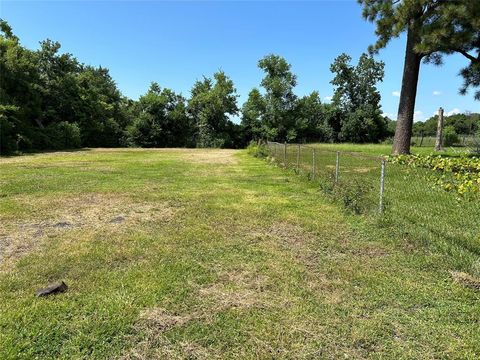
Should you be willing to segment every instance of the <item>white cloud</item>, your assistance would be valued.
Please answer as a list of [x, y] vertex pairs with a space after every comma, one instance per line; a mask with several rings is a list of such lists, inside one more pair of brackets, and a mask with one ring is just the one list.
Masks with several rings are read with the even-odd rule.
[[394, 91], [393, 90], [392, 95], [396, 97], [400, 97], [400, 91]]
[[333, 97], [331, 96], [326, 96], [325, 95], [324, 100], [330, 102], [331, 101]]
[[433, 93], [434, 96], [439, 96], [443, 94], [441, 93], [443, 92], [437, 90], [433, 91]]
[[394, 120], [396, 117], [396, 115], [392, 113], [384, 112], [381, 115], [384, 117], [388, 117], [389, 119]]
[[415, 111], [414, 114], [414, 120], [415, 122], [420, 121], [424, 121], [425, 118], [423, 112], [421, 111]]
[[445, 113], [445, 116], [450, 116], [461, 113], [461, 110], [457, 108], [455, 108], [450, 111]]

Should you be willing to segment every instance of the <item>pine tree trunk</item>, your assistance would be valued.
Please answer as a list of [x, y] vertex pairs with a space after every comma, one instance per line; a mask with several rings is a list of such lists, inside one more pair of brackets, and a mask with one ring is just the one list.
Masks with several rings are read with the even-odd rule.
[[414, 52], [415, 36], [412, 30], [408, 28], [404, 67], [398, 112], [396, 129], [393, 144], [392, 153], [396, 155], [401, 154], [410, 154], [410, 144], [411, 140], [417, 87], [421, 60], [422, 56]]

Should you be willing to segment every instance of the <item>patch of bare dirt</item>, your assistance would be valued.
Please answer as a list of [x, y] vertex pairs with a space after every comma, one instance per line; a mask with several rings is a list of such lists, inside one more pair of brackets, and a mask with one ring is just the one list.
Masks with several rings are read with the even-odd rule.
[[141, 223], [169, 222], [173, 219], [178, 209], [167, 203], [138, 202], [121, 195], [90, 194], [78, 196], [54, 199], [35, 199], [29, 198], [19, 199], [23, 206], [30, 206], [39, 209], [34, 218], [25, 220], [3, 219], [0, 223], [0, 264], [8, 261], [17, 259], [37, 249], [47, 238], [58, 236], [68, 231], [82, 229], [106, 230], [111, 231], [119, 230], [125, 227], [132, 227]]
[[284, 222], [278, 222], [267, 228], [253, 229], [249, 231], [249, 235], [255, 240], [262, 240], [269, 239], [274, 240], [277, 244], [287, 248], [296, 249], [304, 248], [309, 243], [315, 239], [315, 235], [305, 230], [300, 226]]
[[126, 353], [119, 357], [120, 360], [182, 360], [193, 360], [222, 359], [222, 356], [216, 353], [212, 350], [206, 348], [201, 345], [194, 342], [184, 341], [174, 343], [163, 335], [150, 333], [151, 334]]
[[313, 250], [311, 244], [316, 241], [319, 241], [318, 236], [314, 233], [305, 229], [298, 225], [286, 222], [277, 222], [266, 229], [256, 229], [251, 231], [249, 235], [253, 237], [254, 241], [266, 241], [285, 250], [293, 257], [300, 261], [308, 268], [314, 269], [318, 263], [318, 253]]

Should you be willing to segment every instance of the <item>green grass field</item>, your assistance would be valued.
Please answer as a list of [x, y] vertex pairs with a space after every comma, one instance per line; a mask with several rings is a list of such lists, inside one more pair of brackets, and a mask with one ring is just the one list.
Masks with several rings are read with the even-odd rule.
[[[340, 143], [338, 144], [312, 144], [315, 148], [328, 150], [357, 152], [373, 156], [382, 156], [391, 155], [392, 145], [388, 144], [360, 144]], [[434, 154], [434, 146], [421, 146], [423, 147], [416, 146], [412, 146], [411, 151], [414, 154], [425, 155]], [[457, 148], [449, 147], [440, 153], [443, 155], [453, 156], [457, 156], [465, 152], [465, 148], [459, 147]]]
[[[350, 215], [324, 195], [317, 183], [237, 150], [176, 150], [100, 149], [40, 154], [0, 159], [0, 244], [2, 251], [0, 276], [0, 359], [88, 358], [155, 359], [227, 359], [450, 358], [477, 359], [480, 355], [479, 308], [480, 292], [463, 285], [451, 272], [464, 269], [466, 256], [471, 266], [472, 251], [451, 252], [424, 239], [429, 230], [418, 232], [398, 228], [399, 224], [380, 224], [365, 217]], [[35, 298], [35, 289], [61, 279], [69, 285], [68, 292], [47, 298]], [[382, 152], [379, 147], [371, 147], [370, 153]]]

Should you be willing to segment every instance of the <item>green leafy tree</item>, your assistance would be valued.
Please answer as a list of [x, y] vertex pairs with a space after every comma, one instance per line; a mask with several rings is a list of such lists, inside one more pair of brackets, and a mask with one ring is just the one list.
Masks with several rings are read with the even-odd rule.
[[38, 74], [36, 66], [37, 59], [35, 53], [21, 46], [19, 40], [13, 33], [11, 28], [4, 20], [0, 20], [0, 72], [1, 76], [0, 87], [0, 153], [8, 153], [17, 150], [22, 146], [30, 146], [32, 142], [29, 138], [32, 119], [38, 118], [40, 111], [40, 98], [34, 84], [38, 82]]
[[247, 101], [243, 104], [241, 121], [245, 137], [249, 140], [256, 140], [269, 138], [268, 128], [264, 127], [264, 118], [266, 110], [266, 106], [265, 99], [256, 87], [249, 92]]
[[348, 54], [340, 54], [331, 65], [330, 69], [335, 76], [331, 82], [335, 87], [335, 91], [332, 101], [333, 105], [341, 111], [340, 130], [338, 137], [340, 141], [361, 142], [375, 142], [384, 138], [387, 136], [387, 123], [381, 114], [380, 103], [380, 95], [376, 87], [377, 83], [383, 80], [384, 72], [384, 63], [375, 61], [372, 57], [366, 54], [362, 54], [356, 67], [350, 64], [351, 58]]
[[146, 94], [140, 97], [137, 105], [137, 116], [128, 130], [129, 141], [132, 145], [144, 147], [187, 147], [193, 145], [192, 141], [193, 125], [187, 113], [186, 100], [181, 96], [169, 89], [162, 89], [158, 84], [154, 82]]
[[45, 40], [40, 43], [41, 47], [37, 52], [38, 61], [37, 65], [37, 69], [39, 76], [39, 81], [36, 85], [41, 98], [41, 113], [39, 118], [35, 119], [39, 127], [42, 128], [50, 124], [65, 121], [71, 121], [75, 119], [78, 114], [76, 110], [80, 103], [77, 75], [81, 72], [81, 67], [77, 59], [70, 54], [63, 54], [59, 53], [61, 46], [58, 42], [54, 42], [50, 40]]
[[234, 137], [231, 132], [234, 127], [229, 117], [238, 114], [237, 97], [236, 90], [232, 81], [222, 70], [213, 74], [213, 79], [204, 77], [204, 79], [195, 83], [191, 91], [191, 97], [188, 103], [188, 110], [194, 120], [196, 127], [196, 143], [197, 147], [233, 147], [235, 142], [236, 134]]
[[122, 96], [115, 83], [109, 73], [108, 69], [100, 67], [96, 68], [89, 66], [82, 66], [76, 77], [76, 96], [79, 97], [74, 106], [76, 114], [73, 118], [78, 122], [81, 129], [83, 145], [93, 147], [103, 146], [114, 147], [119, 146], [125, 124], [125, 115], [122, 110]]
[[[480, 28], [479, 24], [480, 14], [480, 0], [452, 0], [448, 1], [434, 0], [358, 0], [363, 6], [363, 17], [376, 24], [376, 34], [378, 38], [376, 44], [370, 47], [371, 51], [375, 52], [387, 45], [391, 39], [395, 38], [406, 32], [407, 37], [405, 55], [405, 59], [395, 135], [392, 153], [397, 154], [409, 153], [418, 80], [421, 61], [432, 62], [436, 64], [442, 64], [442, 56], [454, 53], [462, 54], [467, 60], [469, 64], [459, 72], [464, 77], [464, 83], [460, 90], [463, 95], [469, 88], [480, 86]], [[476, 91], [475, 98], [480, 100], [480, 91]]]
[[295, 128], [297, 132], [297, 141], [304, 142], [314, 141], [317, 142], [327, 142], [332, 140], [333, 136], [333, 129], [328, 122], [326, 114], [325, 107], [321, 102], [318, 91], [314, 91], [309, 95], [299, 98], [297, 101], [295, 113]]
[[97, 68], [81, 64], [73, 55], [60, 53], [60, 43], [49, 40], [41, 42], [40, 50], [32, 51], [23, 47], [6, 21], [0, 20], [0, 70], [2, 77], [0, 84], [0, 105], [1, 149], [2, 153], [16, 150], [39, 149], [56, 149], [80, 146], [78, 138], [83, 146], [118, 146], [123, 143], [125, 128], [131, 120], [127, 115], [129, 103], [121, 94], [106, 68]]
[[296, 77], [291, 71], [291, 65], [283, 58], [274, 54], [263, 57], [258, 63], [259, 68], [265, 72], [265, 75], [261, 82], [261, 86], [265, 89], [265, 112], [263, 120], [264, 124], [268, 130], [266, 134], [270, 140], [289, 141], [297, 138], [297, 131], [295, 127], [295, 111], [297, 98], [293, 91], [297, 83]]

